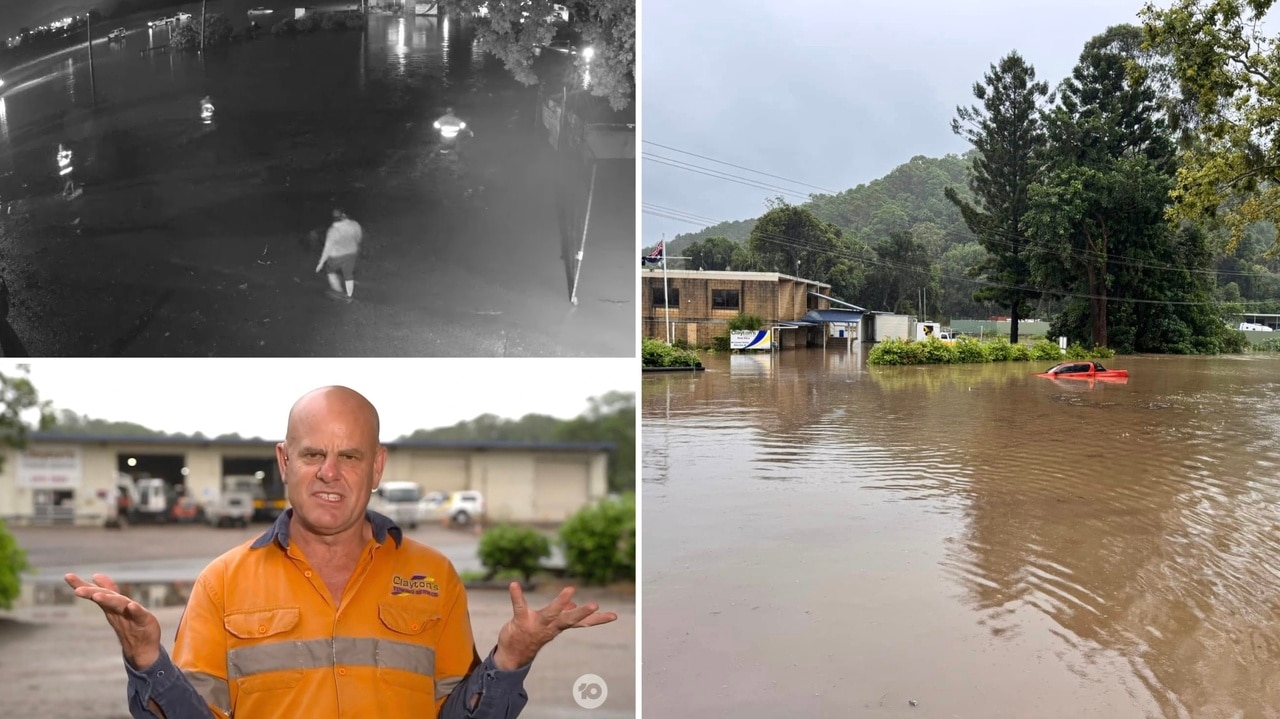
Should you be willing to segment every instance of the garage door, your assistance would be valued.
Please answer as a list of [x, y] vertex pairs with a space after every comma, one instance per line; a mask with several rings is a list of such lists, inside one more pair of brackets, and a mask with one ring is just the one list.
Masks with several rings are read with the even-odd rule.
[[534, 517], [536, 521], [563, 521], [588, 503], [588, 471], [586, 462], [546, 460], [538, 460], [536, 464], [534, 488]]

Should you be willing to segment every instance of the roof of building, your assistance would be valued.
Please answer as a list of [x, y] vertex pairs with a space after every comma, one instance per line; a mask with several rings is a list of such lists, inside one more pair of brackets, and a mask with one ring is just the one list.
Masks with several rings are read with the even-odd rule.
[[[706, 270], [666, 269], [666, 273], [669, 277], [684, 278], [697, 278], [731, 280], [779, 281], [784, 280], [799, 282], [826, 288], [831, 288], [830, 284], [776, 272], [737, 271], [727, 270]], [[660, 279], [663, 273], [662, 267], [644, 267], [644, 271]]]
[[834, 304], [842, 305], [844, 307], [858, 312], [864, 314], [868, 312], [866, 309], [839, 299], [817, 292], [809, 291], [809, 294], [826, 300]]
[[[281, 440], [254, 438], [198, 438], [151, 435], [63, 434], [48, 432], [33, 432], [27, 436], [30, 442], [77, 444], [140, 444], [191, 445], [205, 447], [273, 447]], [[433, 449], [475, 451], [599, 452], [608, 452], [616, 448], [616, 444], [609, 442], [526, 442], [491, 440], [461, 441], [433, 440], [405, 440], [382, 443], [389, 449]]]
[[865, 313], [861, 311], [838, 308], [830, 309], [816, 309], [810, 310], [803, 316], [802, 321], [814, 323], [854, 323], [859, 322]]

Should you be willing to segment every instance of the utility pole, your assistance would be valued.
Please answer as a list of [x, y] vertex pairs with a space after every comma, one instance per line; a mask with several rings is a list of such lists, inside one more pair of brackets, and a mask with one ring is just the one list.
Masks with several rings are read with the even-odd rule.
[[202, 10], [200, 26], [200, 51], [203, 53], [205, 43], [206, 27], [205, 23], [206, 21], [206, 12], [207, 0], [202, 0]]
[[96, 105], [96, 90], [94, 72], [94, 64], [92, 48], [92, 38], [91, 13], [86, 13], [88, 46], [88, 51], [90, 68], [91, 88], [91, 98], [94, 105]]

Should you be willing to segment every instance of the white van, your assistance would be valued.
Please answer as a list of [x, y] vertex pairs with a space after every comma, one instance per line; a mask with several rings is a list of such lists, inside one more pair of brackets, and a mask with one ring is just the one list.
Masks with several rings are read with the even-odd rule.
[[375, 490], [369, 509], [389, 517], [399, 525], [412, 529], [416, 528], [421, 520], [421, 504], [424, 498], [424, 492], [421, 486], [415, 482], [399, 481], [384, 482]]

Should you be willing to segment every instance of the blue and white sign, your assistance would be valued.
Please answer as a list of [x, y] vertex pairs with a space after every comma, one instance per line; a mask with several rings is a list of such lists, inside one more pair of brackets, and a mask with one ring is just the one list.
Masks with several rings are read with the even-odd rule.
[[734, 350], [752, 349], [757, 350], [766, 350], [771, 349], [771, 331], [767, 329], [760, 330], [735, 330], [730, 332], [730, 347]]

